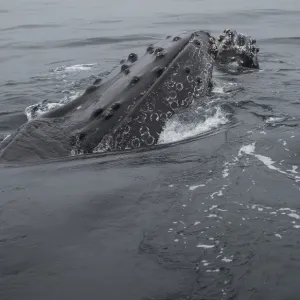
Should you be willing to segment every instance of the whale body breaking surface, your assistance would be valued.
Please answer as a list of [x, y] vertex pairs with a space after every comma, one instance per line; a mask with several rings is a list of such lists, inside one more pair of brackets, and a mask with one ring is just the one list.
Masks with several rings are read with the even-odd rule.
[[64, 157], [72, 154], [85, 154], [89, 153], [133, 149], [152, 146], [156, 144], [167, 120], [181, 109], [188, 107], [209, 93], [212, 87], [212, 72], [215, 61], [224, 64], [235, 62], [241, 67], [258, 68], [257, 56], [258, 50], [254, 39], [230, 30], [226, 30], [217, 40], [208, 33], [203, 31], [189, 32], [177, 36], [169, 37], [155, 45], [148, 45], [145, 54], [141, 57], [134, 53], [130, 53], [125, 61], [122, 61], [118, 73], [105, 81], [98, 79], [81, 96], [69, 103], [54, 109], [26, 123], [0, 145], [0, 161], [28, 161]]

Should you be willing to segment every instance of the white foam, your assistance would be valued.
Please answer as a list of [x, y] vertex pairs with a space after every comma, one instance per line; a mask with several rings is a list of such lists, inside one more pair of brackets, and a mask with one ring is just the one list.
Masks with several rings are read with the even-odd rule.
[[215, 214], [211, 214], [206, 217], [210, 218], [215, 218], [219, 217]]
[[95, 67], [97, 65], [92, 63], [93, 64], [79, 64], [68, 66], [61, 66], [55, 69], [54, 70], [55, 73], [71, 72], [88, 71]]
[[223, 87], [219, 86], [215, 86], [212, 91], [213, 93], [217, 93], [224, 94], [225, 92]]
[[227, 166], [222, 172], [223, 178], [225, 178], [229, 176], [229, 169]]
[[291, 213], [287, 215], [291, 217], [291, 218], [300, 219], [300, 216], [298, 214], [294, 213]]
[[254, 143], [244, 146], [243, 145], [239, 151], [238, 156], [241, 157], [243, 153], [245, 154], [252, 155], [253, 155], [253, 154], [255, 150], [255, 141]]
[[[74, 92], [74, 90], [71, 95], [64, 101], [63, 102], [63, 103], [67, 102], [67, 103], [72, 101], [76, 99], [84, 93], [84, 91], [78, 91]], [[80, 106], [76, 109], [80, 109], [82, 107]]]
[[62, 103], [47, 103], [43, 104], [36, 104], [28, 106], [25, 110], [25, 114], [28, 120], [29, 121], [45, 113], [63, 105]]
[[216, 269], [214, 270], [206, 270], [206, 272], [212, 273], [216, 273], [220, 272], [220, 269]]
[[198, 244], [197, 247], [199, 248], [210, 249], [215, 247], [215, 245], [208, 245], [202, 244]]
[[219, 207], [216, 205], [212, 205], [209, 209], [209, 210], [213, 210], [214, 209]]
[[279, 211], [287, 211], [296, 212], [296, 211], [289, 208], [280, 208]]
[[[43, 114], [61, 106], [72, 101], [76, 99], [83, 94], [83, 91], [79, 91], [75, 92], [73, 91], [69, 97], [65, 97], [58, 102], [50, 102], [48, 103], [42, 102], [31, 105], [27, 107], [26, 108], [24, 112], [28, 120], [29, 121]], [[77, 109], [78, 109], [82, 108], [81, 107], [80, 105]]]
[[279, 234], [275, 234], [275, 236], [281, 239], [282, 239], [282, 236]]
[[274, 170], [281, 172], [281, 170], [272, 165], [276, 162], [274, 161], [269, 157], [257, 154], [254, 156], [257, 158], [269, 168], [269, 169]]
[[297, 170], [298, 168], [298, 166], [293, 165], [291, 170], [286, 170], [289, 172], [296, 174], [298, 174]]
[[221, 261], [228, 263], [232, 262], [232, 259], [224, 257]]
[[300, 225], [294, 225], [293, 227], [297, 229], [300, 229]]
[[221, 190], [218, 191], [213, 193], [210, 195], [211, 199], [214, 199], [216, 195], [217, 196], [219, 197], [223, 196], [223, 191], [227, 186], [228, 185], [224, 185]]
[[200, 261], [202, 262], [203, 266], [208, 266], [210, 263], [205, 260]]
[[196, 136], [203, 133], [208, 132], [219, 127], [221, 125], [223, 125], [229, 122], [228, 118], [226, 116], [223, 112], [220, 107], [217, 107], [215, 114], [206, 118], [205, 121], [192, 124], [181, 123], [176, 115], [172, 118], [166, 122], [163, 132], [160, 135], [158, 143], [160, 144], [171, 143], [177, 141], [179, 141]]
[[3, 142], [11, 136], [11, 134], [7, 134], [7, 136], [6, 134], [1, 142]]
[[213, 93], [220, 94], [227, 94], [237, 90], [239, 87], [239, 85], [233, 82], [228, 82], [230, 83], [219, 83], [219, 84], [223, 84], [221, 85], [217, 85], [218, 83], [217, 83], [215, 83], [213, 88], [212, 91]]
[[286, 118], [280, 117], [268, 117], [270, 118], [266, 119], [266, 123], [272, 123], [281, 122]]
[[192, 191], [200, 187], [205, 187], [205, 184], [202, 184], [198, 185], [190, 186], [189, 189], [190, 190]]
[[[281, 170], [281, 169], [274, 166], [274, 165], [276, 162], [274, 161], [269, 157], [258, 154], [255, 154], [255, 142], [249, 145], [243, 146], [240, 148], [238, 155], [240, 157], [244, 154], [246, 154], [251, 155], [255, 157], [259, 160], [270, 169], [286, 175], [293, 176], [285, 171]], [[299, 182], [300, 180], [300, 176], [297, 176], [293, 175], [294, 178], [296, 182]], [[294, 169], [293, 169], [294, 171], [296, 170]], [[286, 170], [289, 171], [291, 170]]]

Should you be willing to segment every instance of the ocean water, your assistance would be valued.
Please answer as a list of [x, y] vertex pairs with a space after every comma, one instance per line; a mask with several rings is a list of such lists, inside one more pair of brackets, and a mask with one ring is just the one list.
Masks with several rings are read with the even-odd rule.
[[81, 299], [175, 300], [250, 299], [299, 300], [300, 252], [300, 137], [299, 133], [300, 117], [300, 4], [299, 0], [271, 1], [206, 0], [126, 1], [30, 0], [14, 1], [2, 0], [0, 6], [0, 138], [4, 139], [33, 117], [30, 107], [44, 101], [46, 110], [76, 99], [96, 78], [107, 76], [129, 52], [143, 53], [146, 46], [181, 31], [204, 29], [216, 36], [228, 27], [255, 37], [259, 48], [260, 70], [239, 74], [214, 71], [214, 91], [207, 103], [173, 118], [166, 125], [156, 148], [150, 150], [121, 153], [96, 153], [87, 157], [75, 156], [35, 165], [13, 166], [4, 163], [0, 167], [0, 300]]

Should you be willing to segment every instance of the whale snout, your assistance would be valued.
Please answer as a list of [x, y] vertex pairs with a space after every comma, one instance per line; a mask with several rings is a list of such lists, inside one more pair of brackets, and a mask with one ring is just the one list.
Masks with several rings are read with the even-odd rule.
[[227, 29], [221, 34], [217, 40], [216, 44], [217, 48], [217, 54], [216, 59], [221, 63], [226, 64], [235, 63], [239, 66], [247, 68], [259, 69], [258, 55], [259, 49], [256, 44], [256, 40], [251, 37], [238, 32]]

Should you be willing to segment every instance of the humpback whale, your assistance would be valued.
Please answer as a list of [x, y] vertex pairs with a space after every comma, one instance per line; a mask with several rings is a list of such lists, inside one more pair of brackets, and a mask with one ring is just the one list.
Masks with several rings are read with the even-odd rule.
[[212, 87], [212, 73], [214, 63], [224, 64], [235, 63], [240, 67], [253, 68], [259, 68], [257, 54], [259, 50], [254, 39], [231, 30], [226, 30], [216, 39], [204, 31], [187, 32], [172, 37], [168, 37], [154, 45], [149, 45], [141, 57], [134, 53], [130, 53], [126, 60], [122, 61], [118, 73], [105, 81], [97, 80], [78, 98], [69, 103], [45, 113], [21, 126], [16, 133], [1, 143], [0, 148], [0, 161], [39, 160], [68, 156], [72, 153], [79, 154], [92, 153], [96, 151], [111, 151], [133, 149], [155, 145], [166, 122], [170, 118], [180, 109], [188, 107], [209, 93]]

